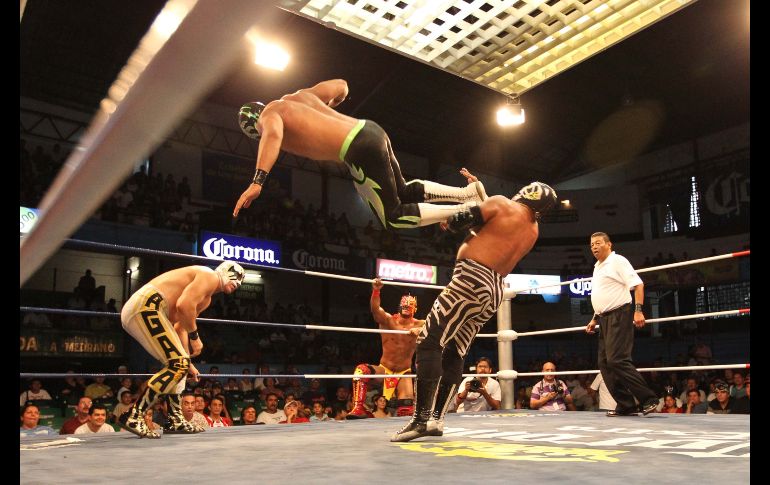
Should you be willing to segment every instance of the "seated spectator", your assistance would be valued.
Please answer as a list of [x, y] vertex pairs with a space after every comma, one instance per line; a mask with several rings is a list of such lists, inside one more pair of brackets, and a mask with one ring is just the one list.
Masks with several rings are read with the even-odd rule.
[[699, 392], [701, 402], [705, 402], [706, 398], [705, 392], [699, 389], [697, 379], [694, 377], [688, 377], [686, 383], [686, 388], [679, 397], [680, 402], [688, 402], [688, 394], [690, 390], [695, 390]]
[[[494, 378], [488, 377], [473, 377], [469, 376], [464, 379], [457, 388], [457, 393], [455, 396], [455, 402], [458, 412], [472, 412], [492, 410], [500, 409], [501, 391], [499, 384]], [[480, 357], [477, 362], [475, 370], [477, 374], [487, 374], [492, 372], [492, 364], [490, 359], [486, 357]]]
[[92, 400], [90, 398], [83, 396], [79, 400], [75, 409], [75, 416], [64, 422], [59, 432], [60, 435], [73, 434], [77, 428], [88, 422], [89, 418], [89, 410], [92, 404]]
[[304, 415], [300, 415], [298, 410], [299, 410], [298, 402], [294, 400], [295, 401], [288, 401], [284, 406], [284, 412], [286, 419], [279, 422], [281, 424], [305, 423], [309, 421]]
[[205, 402], [201, 396], [197, 396], [190, 392], [183, 392], [181, 395], [181, 407], [182, 413], [186, 421], [198, 426], [203, 429], [209, 427], [208, 421], [207, 421], [205, 416], [196, 410], [196, 400], [200, 397], [205, 408]]
[[153, 420], [155, 414], [153, 408], [148, 408], [145, 412], [144, 417], [145, 423], [149, 429], [155, 432], [160, 435], [164, 432], [162, 426]]
[[203, 394], [196, 393], [201, 389], [199, 387], [195, 389], [194, 399], [195, 401], [195, 405], [194, 407], [195, 411], [205, 416], [208, 414], [207, 410], [208, 406], [208, 402]]
[[116, 394], [119, 403], [122, 399], [122, 395], [125, 393], [133, 394], [132, 391], [132, 381], [131, 377], [124, 377], [119, 383], [119, 388]]
[[107, 433], [111, 433], [115, 432], [114, 428], [110, 425], [106, 423], [107, 417], [107, 412], [105, 406], [99, 403], [93, 403], [89, 410], [89, 420], [74, 431], [74, 434], [84, 434]]
[[40, 414], [39, 409], [35, 404], [29, 404], [24, 407], [20, 417], [21, 422], [20, 431], [20, 439], [39, 437], [54, 436], [59, 434], [52, 428], [48, 426], [39, 425]]
[[[69, 406], [74, 406], [78, 404], [80, 398], [84, 396], [85, 387], [73, 376], [68, 376], [64, 378], [64, 383], [60, 388], [57, 394], [59, 399]], [[72, 374], [75, 372], [69, 369], [66, 374]]]
[[208, 425], [213, 428], [216, 427], [228, 427], [233, 425], [231, 419], [223, 415], [225, 411], [225, 405], [223, 399], [219, 396], [214, 396], [209, 403], [210, 414], [207, 418]]
[[334, 414], [334, 421], [342, 421], [346, 420], [347, 413], [347, 409], [339, 407], [333, 410]]
[[314, 378], [311, 381], [310, 388], [306, 392], [302, 394], [301, 398], [303, 402], [310, 404], [310, 403], [319, 402], [325, 406], [326, 404], [326, 396], [324, 392], [321, 387], [321, 383], [320, 379]]
[[109, 385], [105, 384], [105, 377], [101, 376], [94, 377], [94, 382], [87, 386], [85, 390], [85, 395], [94, 401], [99, 400], [111, 400], [114, 395], [113, 391]]
[[745, 392], [746, 390], [746, 397], [735, 399], [734, 412], [736, 414], [750, 414], [750, 378], [747, 376], [744, 382]]
[[676, 398], [671, 394], [667, 394], [664, 398], [663, 408], [657, 412], [664, 413], [681, 413], [683, 412], [682, 408], [677, 405]]
[[257, 415], [256, 408], [252, 405], [246, 405], [241, 411], [241, 416], [240, 425], [254, 425], [259, 424], [257, 421]]
[[388, 403], [384, 396], [378, 395], [373, 399], [374, 405], [374, 411], [371, 413], [373, 418], [386, 418], [393, 416], [388, 412], [387, 407]]
[[715, 392], [716, 398], [708, 403], [707, 414], [729, 414], [733, 413], [733, 407], [736, 401], [730, 397], [728, 384], [720, 381], [715, 386]]
[[286, 420], [286, 416], [283, 410], [278, 410], [278, 396], [273, 393], [268, 393], [265, 397], [265, 409], [259, 415], [257, 419], [258, 423], [267, 424], [276, 424]]
[[24, 406], [28, 401], [33, 401], [52, 400], [51, 396], [46, 390], [42, 388], [42, 382], [38, 379], [32, 379], [29, 384], [29, 389], [21, 393], [20, 398], [20, 406]]
[[127, 391], [123, 391], [120, 396], [120, 401], [114, 408], [110, 416], [109, 423], [116, 423], [118, 418], [124, 413], [128, 411], [131, 407], [133, 403], [133, 395]]
[[529, 405], [530, 401], [529, 397], [527, 395], [525, 386], [522, 386], [518, 388], [514, 406], [515, 409], [529, 409]]
[[597, 394], [591, 391], [591, 389], [588, 384], [586, 375], [579, 375], [577, 379], [578, 383], [572, 392], [573, 401], [577, 410], [582, 411], [593, 411], [597, 409]]
[[685, 413], [690, 414], [705, 414], [709, 405], [701, 400], [701, 393], [704, 392], [697, 389], [690, 389], [687, 393], [687, 404], [686, 408]]
[[331, 419], [325, 412], [324, 407], [322, 403], [318, 401], [313, 403], [312, 410], [312, 414], [309, 419], [309, 421], [328, 421]]
[[229, 378], [228, 378], [226, 383], [223, 388], [224, 391], [232, 391], [239, 392], [240, 388], [238, 384], [237, 379], [233, 377]]
[[[530, 397], [530, 408], [551, 411], [565, 411], [568, 409], [574, 412], [575, 408], [569, 389], [566, 385], [563, 380], [557, 379], [554, 374], [545, 374], [542, 380], [533, 386]], [[551, 362], [546, 362], [542, 368], [542, 372], [555, 372], [556, 368], [555, 364]]]
[[744, 376], [742, 371], [738, 370], [733, 372], [733, 384], [730, 388], [730, 398], [738, 399], [746, 397], [746, 390], [744, 384]]
[[[251, 392], [254, 388], [252, 380], [248, 377], [244, 377], [238, 381], [239, 390], [243, 393]], [[250, 369], [244, 368], [242, 372], [243, 375], [247, 375], [251, 374]]]
[[263, 387], [260, 392], [265, 398], [269, 394], [275, 394], [280, 399], [284, 398], [284, 392], [280, 389], [277, 386], [275, 378], [267, 377], [263, 379]]

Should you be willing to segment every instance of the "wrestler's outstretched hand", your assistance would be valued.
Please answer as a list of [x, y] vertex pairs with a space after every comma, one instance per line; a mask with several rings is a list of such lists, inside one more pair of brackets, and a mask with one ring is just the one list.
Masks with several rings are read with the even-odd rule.
[[252, 183], [242, 194], [239, 199], [234, 209], [233, 213], [233, 217], [237, 217], [241, 208], [248, 208], [253, 200], [259, 197], [261, 193], [262, 186], [257, 184]]
[[191, 382], [198, 382], [199, 380], [199, 374], [200, 374], [196, 367], [191, 363], [188, 369], [188, 377]]
[[463, 166], [460, 170], [460, 174], [465, 177], [466, 177], [469, 184], [478, 181], [478, 177], [477, 177], [470, 172], [464, 167]]

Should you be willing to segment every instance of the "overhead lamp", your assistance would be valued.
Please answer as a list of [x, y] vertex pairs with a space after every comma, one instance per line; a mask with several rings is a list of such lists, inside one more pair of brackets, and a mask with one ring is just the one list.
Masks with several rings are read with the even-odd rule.
[[264, 38], [257, 29], [253, 28], [247, 32], [245, 37], [253, 45], [254, 51], [254, 63], [261, 66], [280, 71], [284, 71], [290, 60], [290, 56], [288, 52], [279, 45]]
[[521, 105], [520, 98], [516, 95], [507, 98], [506, 104], [497, 111], [497, 121], [499, 125], [504, 127], [523, 124], [525, 121], [525, 111]]

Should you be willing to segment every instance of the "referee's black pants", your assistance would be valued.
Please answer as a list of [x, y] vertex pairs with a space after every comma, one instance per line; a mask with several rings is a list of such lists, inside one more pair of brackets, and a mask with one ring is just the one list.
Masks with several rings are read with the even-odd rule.
[[598, 365], [608, 390], [617, 404], [616, 410], [620, 412], [629, 412], [638, 410], [634, 397], [642, 406], [652, 401], [657, 401], [657, 396], [648, 386], [633, 364], [632, 359], [634, 336], [633, 313], [631, 304], [626, 304], [602, 315], [597, 318], [597, 322], [600, 326], [598, 349]]

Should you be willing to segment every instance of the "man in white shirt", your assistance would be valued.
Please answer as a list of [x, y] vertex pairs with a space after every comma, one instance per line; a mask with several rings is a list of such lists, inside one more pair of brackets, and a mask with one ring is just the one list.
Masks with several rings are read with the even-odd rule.
[[282, 421], [286, 421], [286, 415], [283, 410], [278, 410], [278, 396], [273, 393], [268, 393], [266, 396], [266, 409], [259, 414], [257, 418], [257, 424], [278, 424]]
[[[492, 410], [500, 409], [501, 391], [499, 384], [494, 378], [486, 377], [466, 377], [461, 383], [459, 387], [462, 391], [457, 394], [456, 399], [457, 408], [458, 412], [472, 412]], [[477, 374], [487, 374], [492, 373], [492, 365], [491, 360], [486, 357], [482, 357], [477, 361], [475, 370]]]
[[590, 387], [593, 391], [598, 391], [599, 395], [599, 410], [604, 411], [611, 411], [616, 409], [617, 405], [616, 401], [612, 397], [603, 379], [601, 372], [597, 374]]
[[[637, 328], [644, 328], [645, 318], [642, 311], [644, 296], [644, 284], [626, 258], [612, 251], [612, 244], [608, 235], [602, 232], [597, 232], [591, 235], [590, 248], [597, 261], [593, 271], [591, 300], [594, 311], [594, 316], [586, 327], [586, 332], [593, 335], [596, 324], [600, 326], [598, 349], [598, 360], [599, 368], [611, 395], [617, 403], [617, 407], [607, 412], [609, 417], [636, 415], [639, 408], [645, 415], [655, 410], [658, 402], [656, 395], [648, 386], [631, 361], [634, 337], [632, 322]], [[635, 303], [632, 314], [630, 290], [634, 291]]]
[[77, 428], [74, 432], [74, 434], [83, 434], [104, 433], [115, 432], [114, 428], [110, 425], [106, 423], [107, 413], [105, 406], [99, 403], [93, 403], [89, 410], [89, 421]]

